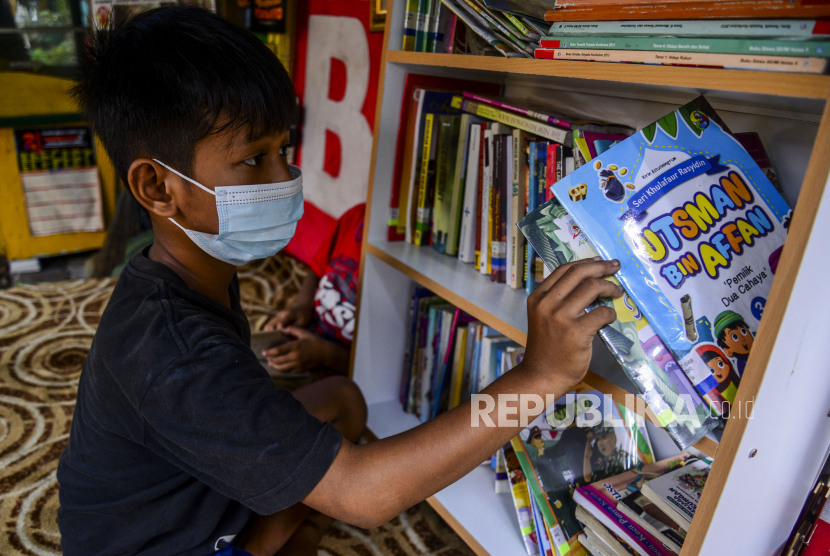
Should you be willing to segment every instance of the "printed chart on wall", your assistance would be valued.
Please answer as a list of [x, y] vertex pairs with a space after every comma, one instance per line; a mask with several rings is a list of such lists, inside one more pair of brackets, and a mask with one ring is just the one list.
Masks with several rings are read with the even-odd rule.
[[15, 130], [17, 156], [31, 235], [35, 237], [74, 232], [91, 232], [104, 230], [101, 186], [96, 163], [93, 136], [88, 127]]

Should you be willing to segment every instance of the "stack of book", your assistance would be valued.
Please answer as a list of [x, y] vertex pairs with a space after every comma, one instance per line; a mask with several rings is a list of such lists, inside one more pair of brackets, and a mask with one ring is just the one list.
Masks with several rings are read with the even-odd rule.
[[[546, 27], [545, 22], [490, 7], [480, 0], [407, 0], [405, 13], [402, 51], [450, 53], [500, 54], [507, 57], [517, 57], [532, 58]], [[477, 48], [469, 44], [475, 39], [483, 43]]]
[[667, 459], [627, 471], [618, 475], [577, 488], [573, 497], [576, 507], [575, 516], [584, 528], [578, 537], [580, 544], [595, 556], [627, 556], [634, 554], [653, 556], [669, 556], [680, 553], [707, 478], [712, 460], [707, 458], [697, 458], [687, 452]]
[[[708, 19], [690, 20], [575, 21], [570, 18], [572, 13], [601, 17], [605, 0], [581, 0], [549, 11], [546, 15], [553, 23], [534, 55], [539, 59], [592, 61], [711, 67], [811, 73], [825, 73], [830, 52], [830, 21], [809, 19], [741, 20]], [[685, 18], [694, 16], [695, 11], [687, 12], [687, 4], [669, 3], [658, 6], [647, 6], [631, 12], [641, 17], [652, 13], [661, 17], [677, 14]], [[696, 2], [695, 5], [729, 5], [735, 16], [754, 17], [761, 15], [754, 1], [741, 2]], [[829, 6], [810, 5], [802, 7], [807, 12], [818, 12], [825, 16], [830, 15]], [[614, 3], [614, 19], [626, 19], [626, 7]], [[798, 2], [780, 3], [780, 10], [770, 13], [781, 15], [784, 7], [799, 8]], [[777, 5], [765, 0], [762, 5]]]

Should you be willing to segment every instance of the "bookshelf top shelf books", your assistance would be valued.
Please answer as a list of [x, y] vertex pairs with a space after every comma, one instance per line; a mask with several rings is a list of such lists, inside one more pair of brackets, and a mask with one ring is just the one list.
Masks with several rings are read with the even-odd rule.
[[646, 65], [544, 60], [449, 54], [426, 53], [388, 50], [387, 61], [391, 63], [505, 73], [595, 80], [708, 90], [826, 100], [830, 95], [830, 76], [788, 73]]

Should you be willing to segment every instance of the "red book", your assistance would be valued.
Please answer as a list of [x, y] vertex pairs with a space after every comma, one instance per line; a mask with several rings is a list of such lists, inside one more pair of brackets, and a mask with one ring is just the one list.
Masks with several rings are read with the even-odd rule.
[[501, 86], [497, 84], [414, 74], [407, 74], [404, 87], [401, 109], [390, 199], [389, 209], [387, 240], [392, 241], [403, 241], [406, 234], [397, 232], [397, 224], [403, 168], [403, 162], [408, 124], [410, 117], [410, 109], [417, 109], [417, 104], [412, 102], [414, 90], [419, 88], [446, 91], [470, 91], [483, 94], [494, 95], [500, 94]]
[[545, 202], [553, 198], [552, 187], [557, 180], [557, 166], [561, 166], [561, 161], [559, 158], [559, 148], [560, 146], [552, 143], [547, 146], [547, 151], [546, 179]]

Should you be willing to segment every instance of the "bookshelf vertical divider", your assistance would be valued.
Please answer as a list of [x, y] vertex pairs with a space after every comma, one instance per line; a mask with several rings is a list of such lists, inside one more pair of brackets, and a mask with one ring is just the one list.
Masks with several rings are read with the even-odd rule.
[[[830, 114], [825, 105], [830, 96], [830, 76], [712, 69], [535, 60], [404, 52], [399, 50], [405, 0], [389, 0], [381, 64], [358, 293], [358, 323], [352, 353], [351, 377], [361, 386], [369, 407], [369, 428], [381, 439], [419, 425], [416, 417], [404, 413], [398, 400], [404, 347], [406, 342], [409, 297], [416, 285], [426, 287], [513, 340], [526, 344], [526, 298], [523, 293], [488, 281], [457, 260], [423, 248], [385, 240], [403, 82], [408, 72], [506, 83], [519, 75], [543, 86], [549, 81], [591, 91], [605, 87], [650, 87], [671, 99], [705, 93], [722, 94], [732, 102], [762, 107], [783, 105], [782, 115], [795, 106], [819, 103], [821, 117], [794, 211], [794, 217], [753, 350], [737, 393], [736, 406], [742, 410], [729, 420], [719, 444], [708, 437], [695, 446], [716, 459], [680, 556], [703, 554], [770, 555], [780, 552], [830, 445], [830, 359], [826, 358], [830, 329], [830, 293], [822, 287], [830, 273], [830, 195], [826, 194], [830, 165]], [[521, 556], [524, 552], [510, 496], [495, 495], [490, 470], [481, 468], [427, 500], [479, 556]], [[616, 399], [633, 390], [612, 375], [589, 373], [584, 382]]]

